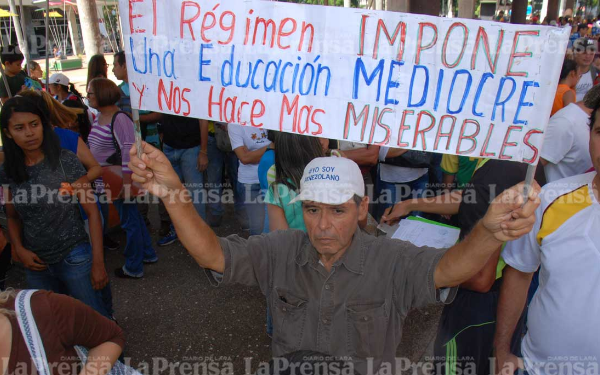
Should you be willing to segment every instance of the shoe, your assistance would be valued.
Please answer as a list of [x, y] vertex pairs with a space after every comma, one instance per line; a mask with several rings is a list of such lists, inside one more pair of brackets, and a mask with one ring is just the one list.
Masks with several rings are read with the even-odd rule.
[[104, 235], [103, 238], [103, 245], [104, 249], [113, 251], [119, 249], [120, 245], [119, 243], [111, 239], [108, 235]]
[[114, 271], [116, 277], [128, 279], [141, 279], [143, 276], [143, 274], [139, 276], [134, 276], [128, 273], [122, 268], [119, 268]]
[[171, 225], [171, 228], [168, 234], [162, 238], [157, 242], [158, 246], [166, 246], [171, 244], [178, 240], [178, 238], [174, 228]]
[[154, 258], [148, 259], [144, 259], [143, 262], [145, 264], [154, 264], [158, 262], [158, 258], [156, 255]]
[[167, 236], [169, 233], [171, 229], [171, 223], [169, 222], [163, 222], [165, 221], [161, 222], [161, 226], [159, 231], [159, 235], [161, 238]]

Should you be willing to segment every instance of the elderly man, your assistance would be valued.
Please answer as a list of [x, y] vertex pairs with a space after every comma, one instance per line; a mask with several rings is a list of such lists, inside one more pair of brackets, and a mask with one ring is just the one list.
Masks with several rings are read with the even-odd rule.
[[288, 230], [242, 239], [236, 235], [219, 239], [193, 208], [188, 195], [166, 157], [151, 145], [144, 144], [142, 159], [137, 158], [135, 146], [131, 151], [132, 178], [163, 200], [171, 216], [181, 241], [214, 284], [240, 283], [259, 287], [267, 299], [274, 322], [273, 355], [279, 356], [300, 350], [312, 350], [335, 356], [350, 357], [356, 371], [363, 374], [385, 367], [392, 372], [395, 365], [395, 353], [401, 337], [403, 320], [412, 308], [438, 302], [448, 303], [453, 300], [457, 286], [477, 273], [505, 241], [516, 239], [529, 232], [535, 219], [533, 213], [538, 206], [537, 185], [533, 190], [527, 203], [523, 205], [522, 185], [508, 190], [491, 204], [487, 213], [467, 238], [447, 251], [417, 247], [407, 242], [366, 235], [358, 227], [358, 222], [367, 215], [368, 202], [360, 169], [353, 161], [343, 158], [316, 158], [305, 169], [297, 199], [303, 201], [303, 211], [307, 232]]

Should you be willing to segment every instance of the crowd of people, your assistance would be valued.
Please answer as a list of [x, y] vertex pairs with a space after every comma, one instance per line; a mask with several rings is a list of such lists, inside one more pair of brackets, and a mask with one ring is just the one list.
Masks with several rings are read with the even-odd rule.
[[[109, 274], [104, 263], [104, 250], [120, 248], [109, 233], [109, 207], [116, 209], [126, 237], [124, 265], [109, 273], [132, 282], [144, 277], [144, 265], [159, 262], [154, 246], [166, 246], [180, 240], [214, 285], [241, 284], [260, 287], [267, 304], [267, 332], [273, 339], [273, 356], [283, 356], [306, 350], [347, 359], [357, 373], [366, 374], [369, 368], [393, 367], [405, 317], [411, 309], [433, 303], [445, 303], [434, 345], [436, 368], [449, 375], [473, 365], [476, 374], [487, 374], [503, 368], [512, 374], [523, 356], [528, 373], [548, 374], [548, 364], [571, 360], [588, 367], [600, 361], [599, 281], [600, 167], [600, 87], [595, 66], [598, 43], [579, 28], [564, 62], [533, 188], [526, 198], [522, 194], [527, 165], [507, 161], [445, 155], [332, 140], [146, 111], [139, 111], [144, 141], [141, 159], [137, 155], [125, 53], [115, 53], [113, 72], [120, 85], [108, 79], [108, 64], [102, 55], [89, 60], [85, 99], [74, 87], [65, 73], [54, 73], [46, 86], [33, 91], [26, 80], [40, 80], [39, 65], [29, 64], [29, 76], [22, 69], [23, 55], [14, 47], [1, 55], [8, 88], [0, 81], [0, 124], [4, 159], [0, 172], [9, 237], [0, 234], [0, 289], [5, 290], [5, 275], [12, 261], [24, 265], [28, 288], [44, 290], [33, 294], [31, 308], [43, 338], [49, 362], [73, 357], [74, 345], [84, 345], [110, 369], [124, 346], [122, 331], [115, 322]], [[377, 223], [393, 225], [409, 215], [419, 215], [460, 228], [460, 242], [446, 250], [423, 248], [375, 234]], [[0, 343], [0, 371], [14, 375], [19, 361], [27, 361], [27, 345], [15, 314], [20, 296], [10, 289], [0, 293], [0, 332], [13, 340]], [[225, 189], [233, 194], [235, 217], [250, 236], [217, 237], [212, 229], [223, 224]], [[159, 198], [160, 236], [155, 242], [149, 233], [148, 204], [135, 198], [136, 184]], [[63, 336], [52, 336], [56, 325]], [[87, 330], [77, 329], [84, 318]]]

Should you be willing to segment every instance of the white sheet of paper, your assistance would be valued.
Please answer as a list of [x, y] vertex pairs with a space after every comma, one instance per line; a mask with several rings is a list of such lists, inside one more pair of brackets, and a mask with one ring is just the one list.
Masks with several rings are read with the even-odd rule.
[[444, 248], [448, 248], [454, 245], [458, 241], [460, 230], [443, 226], [436, 225], [414, 220], [401, 220], [398, 228], [392, 237], [392, 238], [410, 242], [419, 247], [426, 246], [440, 249]]

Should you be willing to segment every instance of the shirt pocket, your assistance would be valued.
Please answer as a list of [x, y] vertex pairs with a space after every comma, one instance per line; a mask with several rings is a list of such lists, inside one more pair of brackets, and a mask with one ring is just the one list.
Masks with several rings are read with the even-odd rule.
[[272, 294], [273, 304], [272, 319], [273, 317], [273, 341], [283, 349], [283, 353], [287, 353], [298, 350], [302, 342], [303, 334], [307, 311], [307, 299], [295, 295], [287, 290], [275, 287]]
[[387, 305], [384, 300], [383, 302], [365, 303], [350, 303], [346, 305], [347, 319], [347, 348], [349, 355], [361, 358], [368, 358], [370, 357], [381, 358], [384, 352], [388, 322], [388, 314]]

